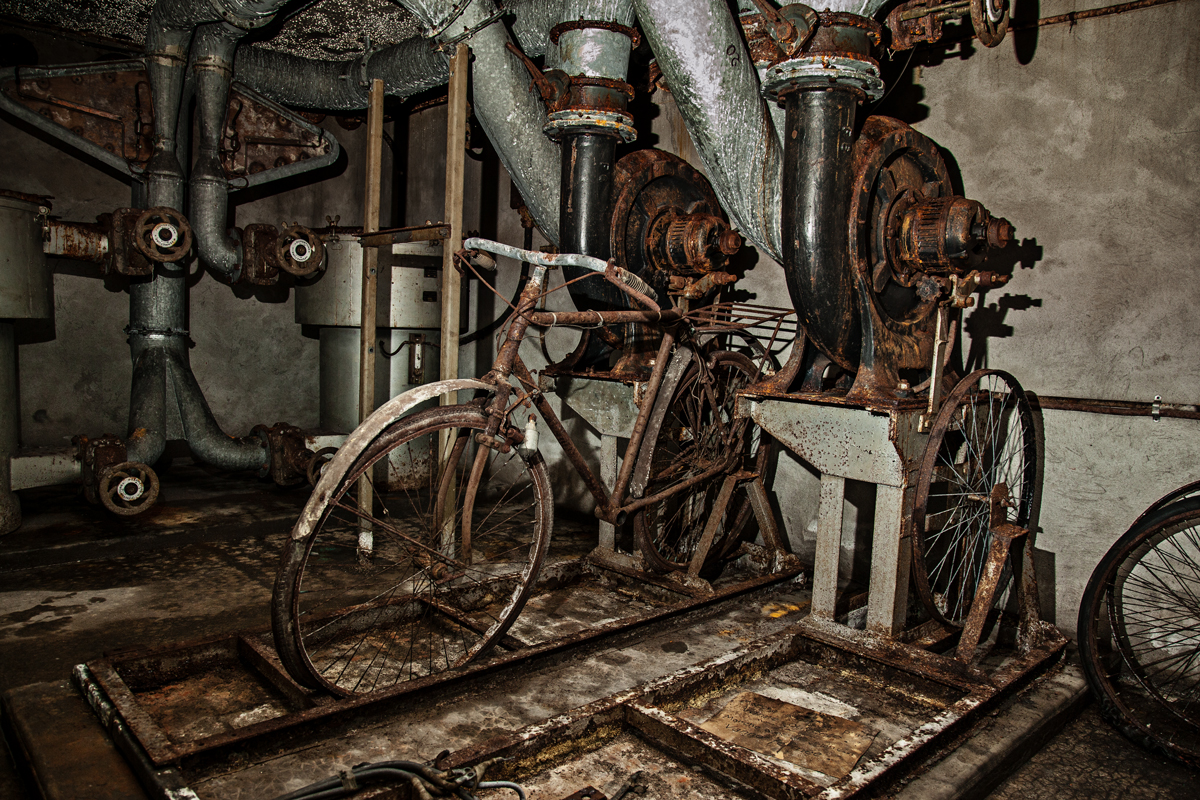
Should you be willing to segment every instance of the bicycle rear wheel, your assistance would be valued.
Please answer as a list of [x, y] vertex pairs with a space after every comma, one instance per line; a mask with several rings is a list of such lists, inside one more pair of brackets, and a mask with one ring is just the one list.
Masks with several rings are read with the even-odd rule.
[[[961, 380], [946, 398], [932, 428], [917, 478], [913, 515], [914, 528], [912, 574], [917, 593], [930, 616], [947, 626], [962, 627], [966, 621], [982, 579], [991, 544], [990, 513], [993, 493], [1001, 483], [1007, 496], [1006, 521], [1024, 529], [1029, 527], [1034, 495], [1039, 485], [1034, 424], [1030, 405], [1020, 384], [1010, 374], [997, 370], [979, 370]], [[1008, 561], [996, 587], [994, 607], [1005, 606], [1014, 576]]]
[[[769, 438], [749, 419], [733, 419], [737, 393], [758, 377], [759, 371], [749, 357], [721, 350], [710, 356], [712, 382], [706, 391], [698, 358], [706, 358], [703, 354], [681, 349], [676, 356], [693, 360], [674, 388], [664, 386], [647, 428], [638, 467], [647, 474], [643, 497], [680, 487], [727, 460], [728, 466], [638, 511], [634, 517], [635, 538], [648, 566], [662, 572], [687, 570], [700, 542], [726, 475], [745, 469], [762, 474], [770, 455]], [[720, 560], [738, 540], [749, 535], [752, 511], [745, 494], [738, 492], [729, 503], [706, 559], [706, 574], [719, 570]]]
[[[475, 443], [473, 434], [486, 428], [488, 417], [478, 406], [452, 406], [420, 412], [394, 422], [341, 474], [324, 502], [316, 492], [301, 516], [284, 551], [272, 599], [272, 628], [281, 661], [300, 684], [342, 696], [370, 693], [461, 666], [501, 641], [527, 600], [548, 547], [552, 525], [552, 496], [545, 466], [539, 455], [521, 456], [516, 448], [505, 454]], [[358, 479], [365, 475], [373, 479], [376, 464], [387, 466], [390, 491], [380, 483], [371, 511], [358, 509]], [[445, 465], [437, 459], [442, 435], [448, 435]]]
[[1194, 766], [1200, 766], [1200, 498], [1191, 498], [1165, 506], [1139, 522], [1116, 542], [1092, 573], [1081, 604], [1079, 622], [1079, 645], [1084, 674], [1097, 697], [1103, 714], [1129, 738], [1145, 747]]

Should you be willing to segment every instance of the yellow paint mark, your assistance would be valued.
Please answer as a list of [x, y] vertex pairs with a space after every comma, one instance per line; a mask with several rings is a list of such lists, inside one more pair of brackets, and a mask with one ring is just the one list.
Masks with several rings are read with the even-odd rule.
[[781, 603], [774, 602], [766, 604], [762, 608], [762, 615], [777, 619], [800, 610], [800, 606], [789, 603]]

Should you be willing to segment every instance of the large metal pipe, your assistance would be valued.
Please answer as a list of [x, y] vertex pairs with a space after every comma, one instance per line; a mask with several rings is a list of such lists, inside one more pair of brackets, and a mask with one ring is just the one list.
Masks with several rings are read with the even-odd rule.
[[861, 322], [855, 304], [855, 288], [849, 265], [847, 224], [852, 176], [851, 150], [858, 97], [851, 90], [830, 88], [794, 91], [786, 96], [786, 137], [782, 207], [783, 242], [782, 252], [788, 289], [804, 329], [811, 332], [810, 338], [831, 360], [848, 369], [857, 365], [861, 338]]
[[[442, 43], [471, 31], [468, 41], [474, 56], [472, 75], [474, 113], [542, 232], [553, 243], [559, 243], [560, 152], [558, 145], [540, 134], [548, 119], [540, 96], [529, 91], [529, 74], [521, 59], [506, 49], [511, 37], [501, 21], [483, 25], [497, 13], [493, 0], [475, 0], [435, 35]], [[447, 15], [441, 12], [453, 7], [453, 2], [419, 3], [403, 0], [402, 4], [418, 15], [428, 28], [436, 31]]]
[[760, 95], [759, 77], [748, 52], [741, 28], [724, 0], [697, 0], [683, 4], [673, 0], [632, 0], [637, 16], [676, 104], [696, 146], [718, 198], [740, 232], [776, 261], [781, 259], [780, 205], [782, 194], [782, 146], [766, 102]]
[[[569, 119], [557, 119], [552, 123], [561, 139], [560, 250], [605, 259], [610, 257], [611, 200], [618, 134], [613, 128], [603, 129], [571, 123]], [[602, 28], [564, 29], [560, 35], [557, 68], [571, 77], [597, 78], [625, 82], [631, 48], [630, 38], [619, 32]], [[631, 0], [567, 0], [563, 6], [561, 23], [570, 23], [583, 20], [632, 26], [634, 14]], [[596, 310], [628, 307], [624, 293], [605, 281], [591, 280], [572, 284], [571, 293], [579, 310]], [[569, 282], [583, 276], [587, 270], [564, 266], [564, 276]], [[615, 108], [624, 108], [626, 97], [618, 92], [608, 92]], [[600, 350], [592, 346], [590, 353], [598, 357]]]

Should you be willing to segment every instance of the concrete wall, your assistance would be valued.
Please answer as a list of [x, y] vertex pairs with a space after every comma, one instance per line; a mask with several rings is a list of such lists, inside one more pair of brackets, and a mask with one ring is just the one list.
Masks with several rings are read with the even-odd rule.
[[[1200, 402], [1200, 346], [1191, 324], [1200, 295], [1195, 282], [1200, 256], [1200, 53], [1193, 33], [1200, 28], [1200, 4], [1181, 2], [1135, 12], [1014, 33], [999, 46], [922, 67], [916, 84], [924, 93], [913, 124], [954, 155], [966, 194], [1014, 222], [1021, 245], [1012, 281], [966, 316], [974, 365], [1009, 369], [1030, 391], [1050, 395], [1188, 403]], [[1175, 487], [1200, 477], [1200, 422], [1046, 411], [1045, 486], [1040, 540], [1044, 580], [1054, 588], [1052, 616], [1063, 629], [1074, 631], [1079, 597], [1095, 563], [1146, 506]], [[1041, 0], [1042, 18], [1100, 4]], [[1016, 0], [1019, 20], [1033, 13], [1028, 0]]]

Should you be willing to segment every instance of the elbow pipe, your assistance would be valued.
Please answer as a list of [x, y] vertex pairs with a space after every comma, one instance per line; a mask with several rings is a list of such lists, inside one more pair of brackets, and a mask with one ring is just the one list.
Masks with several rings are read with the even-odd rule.
[[227, 236], [228, 186], [220, 160], [220, 148], [227, 109], [234, 57], [238, 43], [246, 32], [225, 23], [203, 25], [197, 31], [193, 48], [193, 64], [199, 133], [197, 156], [190, 180], [192, 224], [198, 255], [206, 267], [234, 282], [240, 277], [242, 257], [241, 244]]
[[167, 367], [174, 387], [184, 434], [192, 453], [201, 461], [225, 470], [234, 471], [254, 469], [265, 475], [269, 469], [271, 455], [262, 440], [254, 436], [237, 439], [228, 436], [217, 423], [198, 383], [184, 357], [175, 351], [166, 351]]

